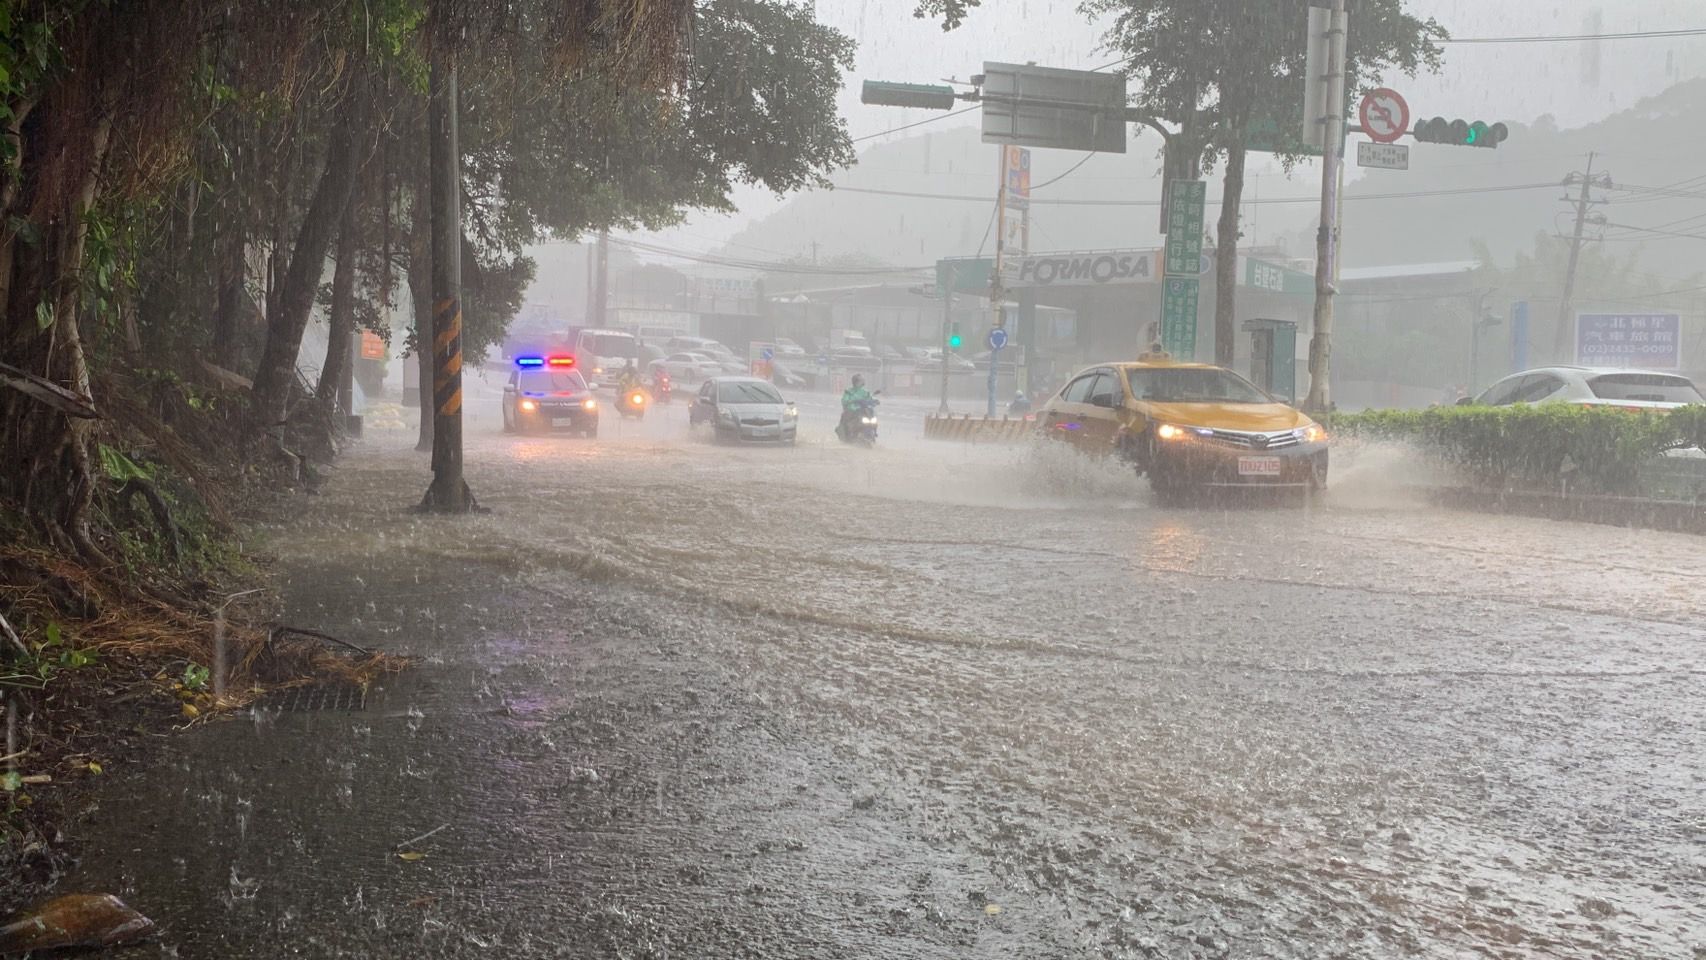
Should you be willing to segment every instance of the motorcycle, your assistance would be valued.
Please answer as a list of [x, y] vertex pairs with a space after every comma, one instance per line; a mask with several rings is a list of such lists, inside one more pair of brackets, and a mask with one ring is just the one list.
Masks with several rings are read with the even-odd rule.
[[838, 438], [845, 443], [855, 443], [871, 446], [876, 443], [878, 432], [878, 423], [876, 412], [878, 391], [869, 398], [861, 402], [855, 410], [845, 412], [835, 431]]
[[617, 411], [623, 418], [642, 419], [651, 399], [645, 388], [637, 384], [620, 387], [617, 398]]
[[671, 401], [672, 391], [672, 385], [668, 373], [659, 368], [654, 375], [651, 391], [656, 402], [662, 404], [667, 404]]

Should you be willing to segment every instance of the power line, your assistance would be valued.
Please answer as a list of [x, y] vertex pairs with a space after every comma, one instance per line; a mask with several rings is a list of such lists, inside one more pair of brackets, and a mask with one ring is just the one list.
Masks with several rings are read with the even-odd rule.
[[971, 112], [980, 109], [981, 105], [976, 105], [889, 129], [881, 132], [851, 139], [850, 143], [858, 143], [878, 138], [928, 124], [934, 123]]
[[822, 267], [799, 263], [759, 261], [679, 250], [665, 246], [629, 239], [612, 237], [609, 242], [635, 250], [694, 262], [762, 272], [819, 276], [854, 276], [879, 277], [931, 271], [935, 266], [909, 267], [853, 268]]
[[[1397, 193], [1365, 194], [1345, 197], [1349, 201], [1434, 198], [1544, 189], [1557, 189], [1556, 181], [1552, 182]], [[835, 186], [834, 190], [838, 192], [917, 199], [963, 202], [988, 203], [988, 196], [926, 193], [845, 186]], [[1032, 205], [1071, 206], [1160, 207], [1161, 200], [1088, 200], [1031, 198]], [[1321, 202], [1317, 196], [1265, 198], [1243, 201], [1251, 205], [1286, 204], [1312, 204]], [[1209, 200], [1210, 205], [1217, 205], [1219, 201]]]
[[1088, 153], [1076, 164], [1063, 173], [1041, 184], [1033, 185], [1030, 189], [1034, 191], [1051, 185], [1065, 178], [1080, 168], [1096, 155], [1093, 153]]
[[1706, 240], [1706, 235], [1671, 231], [1655, 228], [1649, 228], [1620, 224], [1606, 224], [1607, 227], [1617, 229], [1674, 238]]
[[1433, 42], [1443, 44], [1489, 44], [1577, 42], [1609, 40], [1669, 38], [1706, 35], [1706, 27], [1684, 29], [1653, 31], [1638, 31], [1596, 34], [1450, 38], [1434, 38]]

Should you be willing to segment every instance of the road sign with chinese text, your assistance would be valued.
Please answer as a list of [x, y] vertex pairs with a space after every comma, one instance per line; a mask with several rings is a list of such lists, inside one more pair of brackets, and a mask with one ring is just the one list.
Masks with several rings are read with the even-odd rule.
[[1680, 366], [1680, 316], [1676, 314], [1622, 313], [1579, 313], [1577, 317], [1576, 362], [1589, 366], [1675, 369]]
[[1198, 180], [1174, 180], [1169, 189], [1168, 226], [1164, 262], [1164, 274], [1168, 276], [1196, 276], [1202, 254], [1207, 182]]
[[1163, 350], [1178, 360], [1194, 360], [1197, 335], [1197, 324], [1200, 290], [1199, 281], [1193, 277], [1168, 277], [1164, 283], [1163, 310], [1161, 333]]

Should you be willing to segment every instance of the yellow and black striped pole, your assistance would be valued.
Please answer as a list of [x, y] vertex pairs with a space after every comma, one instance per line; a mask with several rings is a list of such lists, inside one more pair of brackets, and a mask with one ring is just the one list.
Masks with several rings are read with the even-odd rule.
[[463, 478], [462, 383], [462, 312], [460, 295], [461, 203], [460, 166], [457, 123], [458, 99], [455, 67], [443, 50], [434, 52], [428, 120], [431, 170], [431, 231], [433, 315], [433, 418], [432, 481], [421, 508], [430, 512], [460, 513], [475, 509], [475, 501]]

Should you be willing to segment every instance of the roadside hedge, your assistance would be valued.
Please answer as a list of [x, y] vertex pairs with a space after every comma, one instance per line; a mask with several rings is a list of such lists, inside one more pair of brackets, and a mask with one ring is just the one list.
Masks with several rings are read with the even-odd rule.
[[1327, 424], [1337, 440], [1402, 442], [1416, 447], [1430, 457], [1465, 474], [1468, 481], [1481, 486], [1557, 488], [1561, 484], [1582, 491], [1633, 495], [1642, 493], [1643, 478], [1666, 451], [1706, 445], [1706, 406], [1690, 406], [1663, 413], [1641, 413], [1611, 408], [1557, 403], [1500, 407], [1459, 406], [1409, 410], [1379, 410], [1330, 416]]

